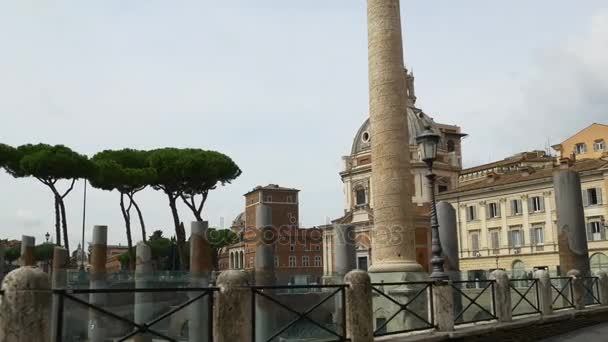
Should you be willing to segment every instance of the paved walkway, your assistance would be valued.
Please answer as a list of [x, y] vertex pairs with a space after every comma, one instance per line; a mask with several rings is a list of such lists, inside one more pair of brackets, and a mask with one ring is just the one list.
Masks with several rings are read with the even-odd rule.
[[571, 342], [580, 341], [589, 342], [604, 341], [608, 341], [608, 323], [598, 324], [599, 325], [589, 326], [575, 330], [557, 337], [553, 337], [548, 339], [543, 340], [540, 342]]

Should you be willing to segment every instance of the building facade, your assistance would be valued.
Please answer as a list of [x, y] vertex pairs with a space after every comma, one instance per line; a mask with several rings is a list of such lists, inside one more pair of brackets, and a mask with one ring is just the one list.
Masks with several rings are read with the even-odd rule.
[[220, 271], [228, 269], [241, 269], [251, 272], [255, 271], [254, 264], [259, 231], [256, 222], [256, 210], [258, 206], [263, 205], [270, 207], [272, 215], [273, 237], [273, 246], [277, 279], [282, 283], [300, 284], [319, 283], [323, 272], [322, 245], [322, 231], [316, 227], [308, 229], [299, 227], [299, 202], [298, 197], [299, 189], [281, 187], [275, 184], [264, 186], [259, 186], [244, 195], [245, 199], [245, 211], [237, 216], [230, 228], [239, 235], [239, 242], [225, 248], [220, 252], [219, 265]]
[[607, 145], [608, 139], [608, 125], [593, 123], [593, 124], [580, 131], [560, 144], [552, 146], [557, 152], [560, 158], [568, 157], [572, 154], [576, 154], [576, 159], [596, 159], [608, 156], [608, 149]]
[[[441, 136], [438, 152], [438, 159], [434, 166], [434, 170], [438, 177], [435, 192], [442, 193], [457, 187], [459, 174], [462, 168], [462, 158], [461, 141], [464, 135], [459, 126], [436, 123], [431, 117], [415, 106], [416, 99], [414, 85], [414, 76], [404, 69], [403, 73], [407, 84], [405, 96], [411, 104], [406, 113], [409, 132], [409, 147], [411, 156], [412, 196], [414, 207], [414, 218], [417, 262], [428, 270], [430, 251], [429, 247], [430, 235], [429, 223], [430, 201], [429, 185], [425, 176], [428, 172], [426, 166], [420, 159], [418, 153], [418, 146], [415, 139], [428, 127]], [[371, 181], [372, 162], [371, 145], [371, 130], [369, 119], [366, 119], [357, 132], [353, 140], [350, 154], [343, 157], [343, 169], [340, 173], [344, 191], [344, 215], [331, 223], [350, 224], [355, 227], [357, 248], [357, 268], [366, 269], [371, 265], [373, 217], [373, 185]], [[329, 277], [334, 273], [333, 242], [333, 229], [331, 225], [322, 226], [324, 232], [323, 245], [324, 274]]]

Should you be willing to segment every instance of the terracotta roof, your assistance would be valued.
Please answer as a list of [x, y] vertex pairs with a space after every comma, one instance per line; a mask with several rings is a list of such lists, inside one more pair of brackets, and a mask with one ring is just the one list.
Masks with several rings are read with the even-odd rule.
[[299, 192], [300, 190], [293, 188], [282, 187], [276, 184], [269, 184], [265, 186], [257, 186], [250, 191], [245, 194], [246, 195], [255, 192], [259, 190], [271, 190], [290, 191], [295, 191]]
[[[452, 190], [442, 193], [440, 196], [462, 192], [505, 185], [551, 177], [554, 170], [554, 168], [547, 168], [543, 169], [537, 169], [532, 173], [526, 176], [523, 171], [516, 171], [500, 174], [491, 181], [486, 178], [484, 178], [474, 182], [466, 184]], [[597, 159], [585, 159], [576, 162], [570, 169], [581, 173], [582, 172], [596, 170], [608, 166], [608, 161]]]

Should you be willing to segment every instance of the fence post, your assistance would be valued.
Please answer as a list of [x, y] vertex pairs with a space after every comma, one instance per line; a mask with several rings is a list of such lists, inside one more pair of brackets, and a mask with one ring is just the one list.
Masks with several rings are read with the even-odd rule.
[[454, 292], [449, 281], [438, 281], [432, 285], [432, 301], [428, 301], [430, 306], [432, 302], [432, 308], [429, 308], [429, 313], [432, 309], [437, 330], [442, 331], [453, 331], [455, 323], [454, 320]]
[[4, 294], [0, 303], [0, 341], [25, 342], [35, 342], [42, 341], [50, 336], [49, 321], [51, 314], [51, 292], [49, 275], [34, 267], [25, 266], [17, 269], [9, 273], [5, 278], [2, 284]]
[[[135, 289], [144, 289], [150, 287], [150, 278], [153, 272], [151, 249], [145, 242], [141, 241], [136, 245], [135, 276]], [[153, 293], [140, 292], [134, 294], [134, 322], [140, 324], [146, 323], [152, 319], [154, 312]], [[141, 342], [151, 342], [152, 340], [150, 335], [143, 333], [139, 333], [134, 337], [134, 341]]]
[[[190, 259], [191, 283], [192, 287], [208, 287], [212, 269], [213, 269], [212, 256], [212, 249], [207, 237], [208, 229], [208, 221], [196, 221], [191, 223]], [[205, 296], [190, 305], [189, 312], [190, 319], [189, 328], [189, 341], [204, 342], [209, 342], [209, 329], [210, 329], [208, 316], [209, 308], [208, 310], [209, 297]], [[194, 292], [190, 297], [192, 298], [201, 294], [200, 292]]]
[[538, 288], [539, 300], [541, 314], [545, 316], [553, 314], [552, 301], [552, 290], [551, 281], [549, 273], [545, 270], [538, 270], [534, 272], [534, 277], [539, 280], [537, 284]]
[[34, 254], [35, 238], [31, 236], [22, 235], [21, 249], [20, 266], [35, 266], [35, 259]]
[[607, 306], [608, 304], [608, 273], [605, 271], [600, 271], [601, 272], [598, 272], [599, 281], [598, 279], [599, 294], [600, 298], [599, 298], [601, 306]]
[[[90, 289], [103, 289], [107, 286], [106, 281], [107, 243], [107, 226], [96, 225], [93, 229], [92, 247], [91, 254], [90, 283]], [[106, 333], [106, 324], [103, 315], [93, 310], [89, 310], [89, 324], [88, 328], [89, 340], [92, 342], [100, 342], [104, 341]], [[89, 296], [89, 303], [96, 306], [105, 307], [106, 295], [102, 293], [91, 293]]]
[[499, 322], [512, 322], [512, 308], [511, 295], [510, 282], [508, 276], [506, 272], [501, 270], [496, 270], [491, 273], [491, 278], [495, 279], [495, 311], [498, 318]]
[[572, 298], [575, 310], [581, 310], [585, 308], [585, 300], [584, 302], [585, 295], [584, 280], [580, 271], [575, 269], [568, 271], [567, 275], [571, 278], [572, 294]]
[[360, 270], [354, 270], [347, 274], [344, 281], [348, 286], [346, 290], [347, 335], [352, 342], [370, 342], [374, 340], [372, 290], [371, 280], [367, 272]]
[[[67, 269], [69, 265], [69, 259], [68, 252], [64, 247], [55, 246], [53, 252], [52, 275], [52, 289], [62, 289], [66, 287], [67, 283]], [[54, 295], [52, 299], [52, 307], [51, 332], [52, 332], [51, 336], [56, 336], [56, 332], [58, 321], [63, 313], [59, 306], [60, 295]]]
[[251, 290], [249, 287], [249, 277], [246, 272], [235, 270], [228, 270], [220, 274], [217, 281], [217, 285], [220, 289], [217, 293], [213, 325], [214, 323], [214, 334], [216, 337], [216, 342], [224, 342], [247, 341], [252, 340], [251, 331], [252, 324], [255, 324], [251, 315]]

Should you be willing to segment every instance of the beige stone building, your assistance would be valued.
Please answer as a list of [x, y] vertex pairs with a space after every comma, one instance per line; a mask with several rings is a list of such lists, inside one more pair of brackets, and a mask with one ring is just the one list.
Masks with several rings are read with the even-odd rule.
[[595, 159], [600, 158], [603, 156], [608, 156], [608, 125], [593, 123], [593, 124], [582, 130], [558, 145], [551, 146], [557, 151], [559, 157], [561, 158], [570, 156], [571, 154], [575, 154], [577, 159]]
[[[606, 238], [608, 211], [608, 159], [603, 142], [608, 140], [608, 125], [594, 124], [554, 147], [558, 152], [575, 151], [570, 158], [555, 158], [541, 151], [526, 152], [492, 163], [462, 170], [459, 179], [459, 186], [440, 194], [439, 199], [451, 203], [457, 211], [458, 238], [461, 270], [469, 273], [470, 278], [482, 278], [487, 271], [499, 268], [517, 272], [545, 268], [555, 272], [559, 270], [555, 201], [552, 175], [558, 159], [567, 162], [572, 169], [580, 172], [590, 260], [592, 271], [608, 270], [608, 242]], [[582, 144], [592, 146], [596, 144], [592, 151], [581, 148]]]
[[[430, 250], [428, 245], [430, 240], [429, 217], [430, 192], [426, 176], [427, 172], [426, 165], [420, 160], [415, 139], [426, 127], [431, 127], [433, 131], [442, 136], [438, 150], [438, 160], [433, 168], [438, 176], [436, 191], [442, 193], [457, 187], [459, 174], [462, 168], [461, 140], [466, 136], [458, 126], [437, 123], [428, 115], [413, 104], [406, 111], [409, 133], [408, 143], [411, 157], [411, 165], [414, 212], [414, 224], [416, 228], [416, 252], [417, 262], [427, 270]], [[371, 240], [373, 225], [373, 186], [371, 181], [372, 159], [371, 146], [372, 144], [369, 119], [366, 119], [356, 133], [352, 143], [351, 153], [343, 158], [343, 169], [340, 173], [344, 191], [344, 215], [332, 222], [337, 223], [351, 224], [355, 226], [357, 247], [357, 266], [361, 269], [367, 269], [371, 264]], [[322, 227], [324, 231], [323, 255], [324, 275], [330, 275], [334, 272], [333, 261], [333, 233], [331, 225]], [[414, 76], [403, 69], [407, 90], [404, 96], [409, 97], [409, 103], [415, 104]]]

